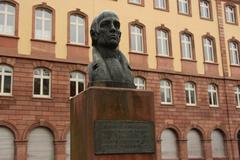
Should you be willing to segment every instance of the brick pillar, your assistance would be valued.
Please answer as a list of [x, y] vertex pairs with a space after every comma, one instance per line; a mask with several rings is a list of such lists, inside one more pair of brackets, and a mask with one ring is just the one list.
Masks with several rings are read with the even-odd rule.
[[15, 141], [16, 149], [16, 160], [27, 160], [27, 141]]
[[239, 149], [238, 146], [239, 148], [238, 144], [238, 140], [232, 140], [231, 142], [232, 146], [233, 160], [239, 160], [240, 158], [239, 153]]
[[233, 157], [235, 151], [233, 145], [233, 141], [235, 140], [227, 139], [229, 140], [225, 140], [226, 148], [225, 149], [227, 153], [226, 154], [229, 159], [232, 160], [234, 159], [234, 155]]
[[66, 153], [65, 149], [66, 141], [64, 140], [60, 141], [56, 141], [54, 142], [55, 148], [55, 159], [58, 160], [65, 160], [66, 158]]
[[187, 140], [183, 139], [185, 140], [181, 139], [183, 140], [179, 140], [179, 148], [180, 146], [179, 151], [179, 155], [181, 160], [187, 160], [188, 159], [187, 146]]
[[212, 160], [212, 152], [211, 139], [206, 139], [208, 140], [203, 140], [203, 149], [205, 150], [203, 150], [205, 158], [205, 160]]

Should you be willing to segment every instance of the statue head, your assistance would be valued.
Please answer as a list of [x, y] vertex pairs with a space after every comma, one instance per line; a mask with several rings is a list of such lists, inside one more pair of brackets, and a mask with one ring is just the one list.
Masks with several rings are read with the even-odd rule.
[[120, 24], [118, 16], [113, 12], [111, 11], [104, 11], [98, 16], [94, 19], [92, 23], [90, 32], [92, 40], [92, 46], [96, 46], [94, 47], [100, 46], [112, 49], [116, 49], [117, 48], [120, 41], [121, 34], [120, 29]]

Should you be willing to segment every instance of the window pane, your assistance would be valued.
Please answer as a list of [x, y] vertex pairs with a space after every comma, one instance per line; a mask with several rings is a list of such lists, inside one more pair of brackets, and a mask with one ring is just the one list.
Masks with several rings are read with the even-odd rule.
[[4, 79], [4, 93], [10, 93], [11, 91], [11, 76], [5, 76]]
[[0, 11], [4, 11], [4, 4], [2, 2], [0, 5]]
[[70, 26], [70, 40], [71, 42], [75, 42], [76, 44], [76, 26], [72, 24]]
[[50, 76], [50, 74], [49, 70], [45, 69], [43, 69], [43, 76]]
[[84, 84], [82, 82], [78, 82], [78, 93], [79, 93], [84, 90]]
[[190, 103], [189, 98], [189, 94], [187, 90], [185, 91], [186, 99], [186, 103]]
[[194, 104], [195, 104], [195, 91], [191, 91], [190, 94], [191, 92], [191, 103]]
[[8, 7], [7, 6], [7, 11], [13, 14], [15, 13], [15, 7], [14, 7], [11, 5], [7, 5]]
[[72, 97], [76, 95], [76, 82], [72, 81], [70, 81], [70, 96]]
[[49, 88], [50, 90], [49, 85], [49, 79], [43, 79], [43, 95], [49, 95]]
[[42, 17], [42, 10], [38, 9], [35, 11], [36, 18], [37, 17]]
[[78, 26], [78, 32], [79, 30], [78, 37], [78, 43], [82, 43], [83, 44], [85, 40], [84, 41], [85, 37], [84, 34], [84, 30], [85, 30], [83, 26]]
[[131, 35], [131, 50], [135, 50], [134, 51], [136, 50], [136, 45], [134, 44], [136, 44], [135, 40], [135, 36], [133, 35]]
[[0, 92], [2, 92], [2, 76], [0, 74]]
[[38, 78], [34, 78], [34, 94], [39, 95], [40, 95], [40, 79]]

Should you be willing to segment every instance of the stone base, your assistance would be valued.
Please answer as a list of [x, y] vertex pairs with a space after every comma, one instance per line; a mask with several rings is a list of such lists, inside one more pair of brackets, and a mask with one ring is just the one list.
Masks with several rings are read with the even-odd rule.
[[[155, 145], [154, 126], [153, 124], [152, 133], [141, 130], [142, 125], [148, 125], [150, 128], [154, 121], [154, 110], [153, 92], [130, 89], [113, 88], [95, 87], [91, 87], [71, 100], [71, 160], [155, 160]], [[109, 149], [102, 149], [100, 153], [96, 151], [99, 145], [96, 148], [96, 142], [100, 142], [98, 138], [100, 135], [105, 136], [105, 140], [113, 138], [112, 134], [108, 134], [106, 139], [105, 133], [109, 133], [110, 130], [103, 130], [106, 132], [99, 132], [104, 129], [103, 125], [98, 126], [94, 126], [99, 122], [114, 122], [127, 123], [128, 125], [124, 127], [129, 129], [129, 122], [140, 123], [136, 131], [140, 128], [141, 134], [148, 134], [142, 137], [149, 137], [141, 142], [147, 144], [141, 148], [134, 148], [128, 153], [121, 149], [122, 153], [117, 153], [114, 151], [119, 150], [114, 148], [113, 152], [109, 152]], [[153, 142], [153, 148], [149, 147], [148, 140]], [[141, 136], [138, 132], [136, 132], [136, 137]], [[145, 148], [154, 150], [149, 152]], [[114, 128], [112, 131], [117, 132]], [[107, 143], [112, 142], [110, 139]], [[123, 135], [120, 139], [124, 139]], [[116, 139], [112, 141], [115, 143]], [[134, 131], [133, 128], [130, 132]], [[105, 129], [109, 129], [107, 126]]]

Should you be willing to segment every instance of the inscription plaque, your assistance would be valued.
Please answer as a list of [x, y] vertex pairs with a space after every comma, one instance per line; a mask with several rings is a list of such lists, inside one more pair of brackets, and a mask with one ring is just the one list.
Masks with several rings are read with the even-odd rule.
[[96, 120], [94, 126], [94, 136], [95, 154], [129, 154], [150, 153], [154, 153], [155, 151], [154, 123], [151, 121], [122, 121], [100, 120]]

